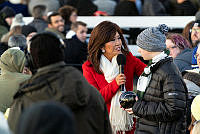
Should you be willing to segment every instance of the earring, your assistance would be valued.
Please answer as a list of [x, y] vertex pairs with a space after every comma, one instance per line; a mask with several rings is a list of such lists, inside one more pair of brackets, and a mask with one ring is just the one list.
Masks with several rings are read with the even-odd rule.
[[105, 53], [105, 51], [106, 50], [102, 49], [102, 53]]

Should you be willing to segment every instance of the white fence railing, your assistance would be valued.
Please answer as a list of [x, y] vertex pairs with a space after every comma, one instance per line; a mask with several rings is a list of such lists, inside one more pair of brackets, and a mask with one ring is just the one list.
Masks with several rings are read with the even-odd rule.
[[[136, 16], [138, 17], [134, 16], [129, 17], [125, 16], [87, 16], [79, 16], [77, 20], [82, 21], [86, 23], [89, 28], [93, 28], [94, 27], [101, 22], [106, 20], [111, 21], [117, 24], [122, 28], [144, 28], [153, 26], [157, 26], [160, 24], [165, 24], [169, 26], [171, 28], [184, 28], [187, 23], [195, 19], [195, 16]], [[26, 24], [30, 23], [33, 19], [32, 17], [24, 17]]]

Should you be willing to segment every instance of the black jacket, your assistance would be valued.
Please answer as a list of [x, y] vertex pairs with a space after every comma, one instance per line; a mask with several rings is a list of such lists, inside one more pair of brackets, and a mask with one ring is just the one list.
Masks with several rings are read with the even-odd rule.
[[79, 69], [80, 70], [82, 70], [82, 65], [87, 59], [88, 52], [87, 49], [87, 44], [82, 42], [75, 36], [73, 36], [72, 39], [63, 40], [65, 41], [65, 44], [66, 46], [64, 50], [65, 56], [65, 63], [73, 66]]
[[24, 111], [24, 109], [36, 102], [50, 100], [57, 101], [62, 103], [70, 107], [75, 116], [78, 134], [111, 134], [111, 129], [107, 109], [103, 98], [100, 93], [85, 80], [81, 73], [74, 68], [65, 66], [65, 62], [58, 62], [60, 63], [53, 64], [42, 68], [38, 70], [38, 72], [22, 85], [19, 90], [14, 97], [14, 101], [11, 107], [8, 119], [9, 127], [10, 125], [11, 130], [14, 130], [18, 119], [20, 114]]
[[139, 100], [134, 104], [133, 109], [133, 113], [138, 117], [136, 125], [136, 134], [186, 134], [186, 115], [187, 89], [179, 71], [173, 62], [172, 58], [168, 58], [157, 64], [157, 69], [152, 71], [152, 77], [150, 82], [144, 94], [143, 99]]

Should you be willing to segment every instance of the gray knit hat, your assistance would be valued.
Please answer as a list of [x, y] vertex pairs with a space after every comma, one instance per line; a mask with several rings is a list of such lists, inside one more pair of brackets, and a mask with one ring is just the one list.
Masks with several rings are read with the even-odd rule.
[[141, 48], [147, 51], [152, 52], [160, 52], [164, 50], [165, 48], [166, 50], [166, 43], [165, 45], [166, 38], [165, 33], [169, 32], [168, 31], [168, 26], [164, 24], [162, 24], [157, 27], [151, 27], [146, 29], [139, 34], [137, 38], [136, 44]]

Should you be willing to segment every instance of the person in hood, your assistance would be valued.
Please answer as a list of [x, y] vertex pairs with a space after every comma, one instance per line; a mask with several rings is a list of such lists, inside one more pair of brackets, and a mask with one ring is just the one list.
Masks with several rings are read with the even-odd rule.
[[10, 107], [12, 102], [13, 102], [13, 97], [14, 95], [18, 90], [20, 83], [30, 78], [30, 75], [24, 74], [22, 73], [23, 71], [26, 60], [24, 52], [20, 50], [16, 49], [8, 49], [1, 55], [0, 62], [1, 73], [0, 78], [0, 110], [1, 112], [5, 112], [7, 108], [9, 108]]
[[77, 134], [111, 134], [111, 129], [108, 114], [105, 103], [103, 98], [97, 90], [86, 81], [80, 72], [76, 69], [72, 67], [68, 66], [64, 63], [64, 46], [63, 42], [58, 36], [53, 33], [47, 32], [36, 34], [30, 41], [30, 53], [27, 54], [27, 62], [35, 73], [31, 78], [23, 83], [18, 91], [14, 97], [14, 101], [11, 107], [8, 119], [9, 126], [14, 132], [20, 114], [28, 107], [37, 102], [50, 100], [62, 103], [70, 108], [74, 114], [77, 127]]

